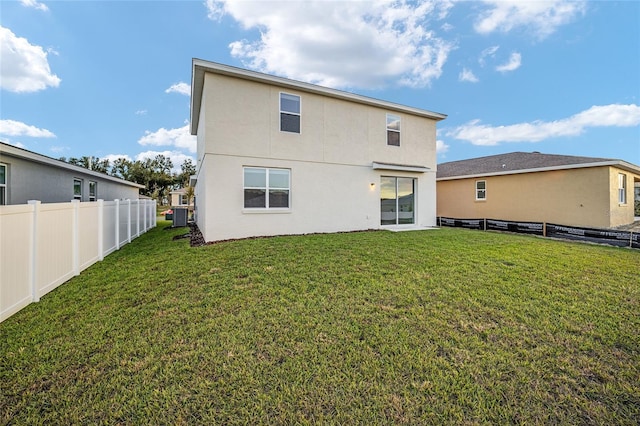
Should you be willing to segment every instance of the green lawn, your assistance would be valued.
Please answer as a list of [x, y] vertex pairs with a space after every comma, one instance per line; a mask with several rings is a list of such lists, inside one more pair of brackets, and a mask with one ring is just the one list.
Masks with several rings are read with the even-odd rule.
[[0, 424], [456, 424], [638, 424], [640, 420], [640, 251], [505, 234], [452, 229], [399, 233], [377, 232], [281, 237], [229, 242], [191, 249], [187, 240], [171, 240], [186, 230], [164, 230], [167, 221], [0, 324]]

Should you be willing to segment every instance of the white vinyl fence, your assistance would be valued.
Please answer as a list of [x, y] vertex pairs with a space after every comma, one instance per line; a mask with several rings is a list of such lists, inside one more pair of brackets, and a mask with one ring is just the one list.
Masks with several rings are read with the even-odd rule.
[[39, 201], [30, 201], [25, 205], [0, 206], [0, 323], [32, 302], [37, 302], [43, 296], [98, 261], [156, 225], [156, 200], [123, 200], [107, 201], [99, 200], [95, 202], [43, 203]]

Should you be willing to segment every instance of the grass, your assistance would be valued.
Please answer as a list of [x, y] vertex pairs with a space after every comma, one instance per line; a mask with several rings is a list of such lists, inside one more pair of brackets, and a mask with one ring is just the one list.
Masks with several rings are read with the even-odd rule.
[[640, 251], [549, 240], [532, 237], [454, 229], [401, 233], [379, 232], [281, 237], [230, 242], [190, 249], [187, 240], [171, 240], [185, 230], [156, 228], [0, 324], [0, 424], [411, 424], [638, 424], [640, 420]]

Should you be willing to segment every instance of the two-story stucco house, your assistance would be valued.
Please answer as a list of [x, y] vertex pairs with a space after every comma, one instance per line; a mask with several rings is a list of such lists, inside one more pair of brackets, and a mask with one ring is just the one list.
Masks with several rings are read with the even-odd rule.
[[196, 221], [207, 242], [255, 236], [333, 232], [387, 228], [431, 227], [436, 225], [436, 125], [445, 115], [310, 84], [201, 60], [193, 59], [192, 68], [191, 133], [197, 136]]

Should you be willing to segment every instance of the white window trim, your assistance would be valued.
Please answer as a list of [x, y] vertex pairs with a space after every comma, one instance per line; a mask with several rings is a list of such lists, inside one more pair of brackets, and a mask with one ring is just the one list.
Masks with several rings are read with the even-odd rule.
[[[78, 178], [74, 178], [73, 181], [73, 192], [72, 190], [73, 198], [74, 200], [78, 200], [82, 201], [83, 197], [83, 180]], [[80, 182], [80, 195], [77, 195], [75, 194], [75, 190], [76, 182]]]
[[619, 205], [627, 205], [627, 175], [619, 172], [618, 177], [618, 201]]
[[[291, 169], [274, 167], [243, 166], [242, 170], [243, 176], [243, 190], [242, 213], [291, 213]], [[269, 207], [269, 170], [286, 170], [288, 173], [288, 188], [273, 188], [276, 189], [286, 189], [288, 192], [288, 207]], [[244, 189], [265, 189], [265, 207], [244, 207]], [[258, 187], [246, 186], [244, 181], [245, 177], [245, 169], [257, 169], [265, 171], [265, 187]]]
[[[475, 183], [475, 200], [478, 201], [486, 201], [487, 197], [487, 185], [486, 180], [476, 180]], [[484, 189], [479, 189], [477, 184], [481, 182], [484, 182]], [[478, 196], [481, 191], [484, 195], [484, 198], [481, 198]]]
[[[98, 185], [96, 181], [89, 181], [89, 201], [96, 201], [97, 199], [97, 189]], [[92, 196], [91, 191], [91, 187], [93, 183], [95, 188], [95, 192]]]
[[5, 179], [4, 183], [0, 182], [0, 188], [4, 189], [3, 194], [4, 192], [4, 199], [0, 198], [0, 205], [5, 205], [7, 204], [8, 194], [8, 187], [7, 183], [8, 179], [8, 167], [5, 163], [0, 163], [0, 168], [4, 168], [4, 175]]
[[[279, 123], [279, 128], [280, 132], [291, 134], [302, 134], [302, 117], [301, 119], [302, 111], [302, 97], [296, 94], [285, 92], [279, 92], [279, 113], [278, 117]], [[282, 119], [281, 117], [283, 113], [290, 115], [295, 115], [301, 118], [299, 120], [300, 127], [299, 132], [294, 132], [283, 130], [281, 125], [282, 123]], [[300, 112], [296, 113], [287, 111], [283, 111], [282, 106], [282, 97], [283, 93], [285, 95], [294, 96], [298, 98], [299, 104], [299, 108]]]
[[[385, 134], [387, 142], [387, 146], [390, 146], [397, 147], [401, 146], [401, 135], [402, 123], [401, 116], [397, 115], [398, 114], [387, 113], [385, 117], [386, 134], [385, 132]], [[389, 116], [396, 117], [398, 118], [400, 130], [397, 130], [389, 128], [388, 120], [389, 122]], [[399, 143], [398, 145], [394, 145], [389, 143], [389, 138], [388, 133], [389, 131], [393, 132], [398, 133], [398, 139]]]

